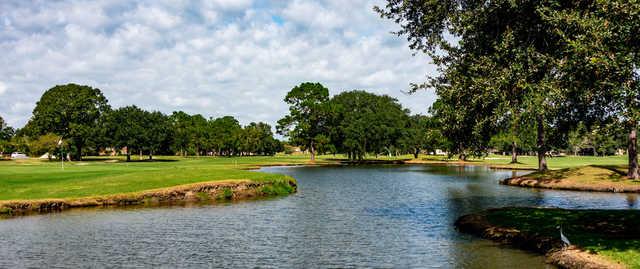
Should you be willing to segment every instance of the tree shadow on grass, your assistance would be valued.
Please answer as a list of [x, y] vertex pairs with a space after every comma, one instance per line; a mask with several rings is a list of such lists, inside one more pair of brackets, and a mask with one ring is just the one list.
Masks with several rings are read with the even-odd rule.
[[596, 251], [611, 251], [618, 252], [633, 251], [640, 255], [640, 210], [570, 210], [550, 208], [502, 208], [488, 211], [487, 217], [492, 224], [507, 228], [514, 228], [530, 234], [549, 236], [553, 238], [560, 238], [560, 232], [558, 227], [562, 227], [564, 235], [573, 243], [588, 250]]
[[[82, 162], [111, 162], [116, 163], [127, 162], [126, 159], [122, 158], [106, 158], [90, 157], [86, 157], [82, 159]], [[173, 159], [145, 159], [141, 160], [132, 158], [129, 162], [131, 163], [152, 162], [176, 162], [179, 160]]]

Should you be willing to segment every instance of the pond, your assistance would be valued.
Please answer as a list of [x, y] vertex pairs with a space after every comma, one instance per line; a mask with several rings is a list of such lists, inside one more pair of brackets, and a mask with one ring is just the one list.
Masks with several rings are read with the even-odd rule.
[[569, 208], [639, 208], [636, 195], [523, 189], [499, 185], [497, 181], [518, 172], [491, 170], [485, 167], [429, 166], [410, 166], [285, 167], [268, 167], [261, 171], [288, 174], [298, 179], [299, 193], [290, 196], [272, 199], [240, 202], [221, 205], [202, 205], [143, 208], [72, 210], [66, 212], [13, 218], [0, 221], [0, 268], [27, 267], [137, 267], [318, 268], [372, 267], [495, 268], [548, 268], [542, 256], [524, 252], [458, 233], [452, 223], [461, 215], [493, 207], [510, 206], [549, 206]]

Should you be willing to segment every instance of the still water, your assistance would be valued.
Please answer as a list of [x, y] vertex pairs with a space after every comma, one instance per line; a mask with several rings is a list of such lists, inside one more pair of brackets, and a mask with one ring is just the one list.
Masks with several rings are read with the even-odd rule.
[[551, 206], [569, 208], [639, 208], [636, 195], [587, 193], [525, 189], [498, 185], [497, 180], [514, 175], [512, 171], [497, 171], [481, 167], [426, 166], [355, 166], [349, 167], [269, 167], [261, 171], [288, 174], [298, 179], [299, 191], [296, 195], [273, 199], [241, 202], [222, 205], [206, 205], [145, 208], [75, 210], [54, 214], [37, 215], [0, 220], [0, 268], [41, 267], [120, 267], [277, 268], [343, 268], [348, 267], [405, 268], [549, 268], [542, 257], [495, 244], [456, 232], [452, 225], [458, 216], [492, 207], [511, 206]]

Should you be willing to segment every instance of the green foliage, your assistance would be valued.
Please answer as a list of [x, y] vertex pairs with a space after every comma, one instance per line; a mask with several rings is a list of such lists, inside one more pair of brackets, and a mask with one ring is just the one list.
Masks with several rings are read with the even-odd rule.
[[[47, 134], [41, 136], [34, 140], [30, 141], [29, 146], [30, 151], [28, 152], [33, 156], [39, 156], [48, 153], [49, 155], [49, 159], [51, 159], [52, 155], [59, 151], [58, 141], [60, 141], [61, 137], [57, 135], [53, 134]], [[63, 147], [65, 145], [60, 145]]]
[[[247, 149], [251, 146], [254, 146], [253, 142], [258, 143], [258, 141], [247, 141], [249, 135], [246, 135], [243, 142], [240, 141], [243, 135], [243, 131], [239, 122], [233, 116], [226, 116], [210, 120], [211, 129], [212, 130], [210, 143], [214, 151], [218, 153], [218, 155], [227, 156], [236, 155], [243, 151], [240, 147], [241, 145]], [[269, 132], [271, 131], [269, 125]]]
[[204, 192], [196, 192], [196, 197], [197, 197], [199, 201], [209, 201], [211, 198], [209, 194], [210, 193]]
[[332, 127], [334, 131], [333, 136], [333, 141], [338, 148], [345, 152], [349, 153], [352, 159], [363, 159], [365, 154], [369, 152], [376, 154], [381, 153], [397, 144], [398, 139], [402, 137], [404, 129], [408, 121], [408, 111], [402, 108], [397, 100], [386, 95], [377, 95], [363, 91], [356, 90], [341, 93], [333, 97], [330, 104], [332, 109]]
[[15, 130], [11, 127], [7, 125], [7, 124], [1, 116], [0, 119], [0, 155], [5, 152], [10, 152], [13, 148], [10, 142], [13, 136], [14, 136]]
[[76, 159], [81, 159], [82, 149], [97, 126], [98, 121], [102, 114], [110, 109], [106, 99], [99, 89], [75, 84], [68, 84], [66, 85], [58, 85], [46, 91], [37, 103], [30, 121], [27, 125], [28, 132], [37, 135], [52, 133], [63, 137], [71, 143], [76, 149]]
[[135, 106], [127, 106], [111, 111], [105, 115], [106, 121], [105, 137], [109, 137], [111, 145], [121, 149], [126, 147], [127, 151], [127, 160], [130, 160], [130, 154], [134, 149], [141, 150], [144, 143], [144, 125], [145, 111]]
[[279, 120], [276, 128], [278, 133], [289, 137], [289, 142], [303, 147], [307, 149], [311, 152], [311, 159], [314, 160], [318, 143], [321, 143], [324, 138], [323, 135], [328, 133], [327, 129], [327, 125], [329, 109], [328, 105], [329, 97], [328, 89], [319, 83], [315, 83], [305, 82], [289, 91], [284, 100], [289, 106], [289, 114]]
[[226, 187], [224, 188], [223, 188], [221, 193], [219, 195], [218, 199], [225, 200], [231, 200], [233, 197], [233, 191], [231, 188], [227, 187]]
[[289, 183], [289, 182], [285, 180], [282, 180], [274, 182], [272, 184], [263, 186], [260, 190], [263, 195], [270, 196], [274, 196], [285, 195], [293, 193], [295, 190]]

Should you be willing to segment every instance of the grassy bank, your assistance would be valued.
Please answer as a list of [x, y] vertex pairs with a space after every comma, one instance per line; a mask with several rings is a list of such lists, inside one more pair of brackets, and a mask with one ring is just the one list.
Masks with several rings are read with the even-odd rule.
[[[621, 264], [628, 268], [640, 268], [640, 210], [577, 210], [526, 208], [503, 208], [490, 210], [461, 218], [461, 220], [466, 218], [467, 222], [458, 220], [458, 225], [462, 230], [480, 235], [486, 238], [503, 241], [529, 249], [539, 247], [540, 251], [547, 252], [554, 257], [559, 257], [565, 261], [554, 261], [572, 263], [571, 259], [603, 260], [612, 264]], [[565, 235], [572, 244], [585, 251], [581, 252], [571, 252], [568, 249], [566, 254], [557, 254], [549, 251], [557, 251], [560, 244], [560, 237], [559, 226], [561, 226]], [[480, 229], [469, 228], [469, 224], [477, 224]], [[470, 216], [480, 217], [482, 218], [469, 218]]]
[[[547, 160], [549, 168], [553, 170], [559, 169], [579, 167], [589, 165], [612, 165], [619, 166], [627, 164], [627, 157], [626, 156], [606, 156], [602, 157], [590, 156], [566, 156], [548, 157]], [[508, 168], [523, 168], [536, 169], [538, 160], [536, 156], [518, 156], [518, 164], [510, 164], [511, 159], [510, 156], [498, 155], [490, 155], [484, 158], [470, 158], [464, 163], [468, 164], [485, 165]], [[449, 159], [445, 156], [419, 156], [421, 157], [410, 161], [416, 163], [425, 162], [423, 163], [435, 162], [458, 163], [460, 162], [456, 159]], [[408, 155], [402, 157], [413, 159], [413, 157]]]
[[[59, 162], [51, 162], [34, 159], [13, 161], [0, 161], [0, 200], [70, 198], [137, 192], [147, 190], [208, 181], [243, 179], [255, 181], [273, 181], [283, 176], [249, 171], [245, 169], [259, 166], [274, 165], [308, 164], [309, 155], [280, 155], [271, 157], [239, 157], [235, 158], [213, 157], [156, 157], [155, 161], [124, 162], [124, 158], [89, 158], [81, 162], [65, 163], [65, 170], [61, 169]], [[549, 164], [552, 169], [575, 167], [592, 164], [618, 165], [625, 162], [625, 156], [615, 156], [611, 157], [558, 157], [549, 159]], [[532, 156], [520, 156], [521, 164], [509, 165], [509, 156], [494, 155], [483, 159], [471, 159], [466, 164], [502, 166], [509, 168], [534, 168], [536, 163], [536, 158]], [[419, 159], [414, 160], [412, 155], [393, 157], [380, 156], [377, 160], [409, 160], [420, 163], [457, 163], [456, 159], [451, 161], [444, 156], [431, 156], [421, 155]], [[326, 155], [318, 157], [317, 164], [335, 164], [339, 160], [345, 160], [345, 155]], [[368, 159], [375, 159], [371, 155]]]
[[245, 169], [266, 165], [291, 164], [307, 164], [307, 158], [302, 157], [264, 157], [218, 158], [211, 157], [195, 158], [161, 157], [153, 161], [126, 162], [122, 159], [93, 158], [80, 162], [67, 162], [62, 170], [60, 162], [51, 162], [32, 159], [0, 162], [0, 200], [19, 200], [75, 198], [137, 192], [147, 190], [156, 189], [201, 182], [208, 182], [224, 180], [248, 180], [258, 182], [273, 182], [285, 177], [281, 175], [249, 171]]
[[592, 165], [578, 167], [561, 169], [549, 171], [544, 173], [536, 172], [523, 176], [514, 178], [506, 179], [501, 182], [502, 184], [516, 186], [541, 188], [558, 189], [588, 191], [615, 192], [621, 192], [640, 193], [640, 180], [629, 180], [626, 176], [625, 166], [609, 165], [604, 166]]

